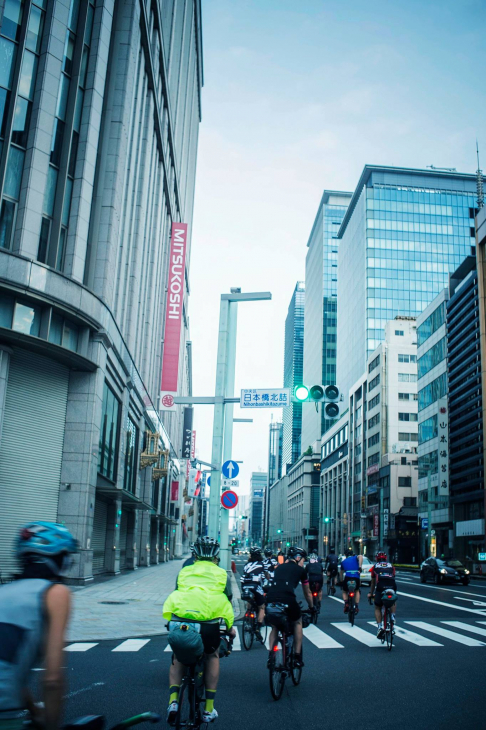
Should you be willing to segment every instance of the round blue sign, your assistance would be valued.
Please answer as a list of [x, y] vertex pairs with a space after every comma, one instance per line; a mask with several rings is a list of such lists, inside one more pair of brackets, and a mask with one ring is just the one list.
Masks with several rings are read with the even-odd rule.
[[227, 479], [234, 479], [238, 476], [239, 472], [239, 466], [234, 460], [229, 460], [223, 463], [222, 470], [223, 475]]

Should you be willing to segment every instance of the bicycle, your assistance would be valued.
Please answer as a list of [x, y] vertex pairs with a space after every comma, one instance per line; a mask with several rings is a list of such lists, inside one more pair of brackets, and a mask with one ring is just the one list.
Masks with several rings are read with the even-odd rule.
[[312, 623], [316, 625], [321, 608], [321, 602], [319, 598], [319, 593], [322, 589], [322, 585], [318, 583], [313, 582], [311, 585], [311, 590], [313, 598], [313, 602], [314, 610], [311, 617]]
[[347, 586], [348, 590], [348, 603], [349, 607], [348, 616], [348, 620], [352, 627], [354, 625], [357, 608], [355, 597], [356, 591], [356, 581], [352, 580], [348, 580]]
[[[391, 651], [393, 644], [393, 638], [395, 634], [393, 617], [391, 609], [397, 599], [395, 592], [391, 589], [385, 589], [382, 594], [382, 599], [383, 605], [381, 608], [383, 624], [383, 630], [381, 636], [381, 642], [383, 645], [386, 641], [388, 651]], [[374, 596], [369, 600], [371, 605]]]
[[[204, 679], [206, 659], [204, 654], [192, 663], [186, 665], [179, 691], [178, 707], [174, 723], [176, 730], [198, 730], [202, 728], [206, 729], [208, 724], [203, 721], [203, 705], [205, 701], [205, 684]], [[221, 658], [230, 654], [232, 649], [233, 638], [225, 636], [225, 630], [221, 634], [221, 640], [219, 653]], [[196, 622], [186, 621], [188, 624]]]
[[[242, 599], [248, 603], [243, 620], [242, 630], [243, 640], [243, 645], [246, 651], [251, 649], [254, 639], [257, 635], [257, 618], [258, 608], [255, 601], [253, 592], [244, 589], [242, 595]], [[265, 625], [260, 632], [262, 639], [261, 643], [265, 645], [268, 627]]]
[[[293, 626], [286, 616], [287, 605], [281, 603], [267, 604], [267, 620], [272, 621], [272, 625], [278, 629], [277, 639], [272, 647], [272, 657], [270, 661], [269, 674], [270, 691], [274, 700], [278, 701], [282, 695], [286, 678], [289, 674], [295, 687], [300, 683], [302, 675], [302, 666], [297, 666], [295, 660]], [[311, 620], [310, 611], [302, 611], [303, 628], [309, 626]], [[300, 654], [303, 658], [303, 647]]]
[[334, 577], [335, 576], [329, 576], [328, 574], [327, 581], [327, 594], [328, 596], [333, 595], [335, 594]]

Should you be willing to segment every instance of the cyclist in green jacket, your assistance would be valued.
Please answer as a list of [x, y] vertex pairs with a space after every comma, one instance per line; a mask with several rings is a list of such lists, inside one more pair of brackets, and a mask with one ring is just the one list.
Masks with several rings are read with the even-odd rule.
[[[234, 638], [236, 632], [233, 626], [234, 618], [233, 608], [225, 593], [227, 578], [226, 571], [218, 567], [217, 562], [220, 546], [213, 538], [198, 538], [194, 545], [195, 563], [184, 568], [179, 573], [177, 590], [170, 594], [163, 606], [163, 617], [168, 620], [174, 617], [200, 622], [209, 622], [215, 619], [223, 619], [230, 634]], [[208, 723], [216, 719], [218, 714], [214, 707], [214, 702], [219, 676], [219, 648], [220, 644], [219, 621], [212, 623], [201, 623], [200, 632], [206, 658], [205, 678], [206, 696], [205, 710], [203, 714], [203, 722]], [[170, 695], [167, 717], [168, 724], [173, 724], [177, 715], [179, 691], [185, 667], [174, 655], [169, 673]]]

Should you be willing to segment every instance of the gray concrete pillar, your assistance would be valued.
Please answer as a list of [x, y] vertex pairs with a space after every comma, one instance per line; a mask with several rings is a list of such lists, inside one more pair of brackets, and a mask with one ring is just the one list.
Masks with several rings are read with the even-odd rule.
[[132, 511], [128, 513], [127, 537], [126, 550], [126, 565], [127, 569], [136, 570], [138, 567], [138, 559], [137, 542], [136, 537], [137, 533], [138, 511]]
[[139, 513], [139, 538], [138, 542], [139, 548], [139, 563], [140, 567], [147, 567], [151, 565], [150, 558], [150, 515], [145, 511]]
[[0, 344], [0, 443], [1, 445], [2, 430], [4, 415], [5, 403], [7, 387], [10, 359], [13, 350], [6, 345]]
[[120, 532], [122, 505], [122, 499], [114, 499], [108, 506], [105, 555], [105, 564], [106, 572], [115, 575], [120, 573]]
[[156, 517], [152, 515], [150, 526], [150, 564], [155, 565], [159, 563], [159, 539], [158, 522]]

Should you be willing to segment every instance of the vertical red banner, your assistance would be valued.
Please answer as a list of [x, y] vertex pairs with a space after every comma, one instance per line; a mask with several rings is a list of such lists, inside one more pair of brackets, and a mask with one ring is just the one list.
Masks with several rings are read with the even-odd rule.
[[171, 501], [178, 501], [179, 497], [179, 482], [174, 480], [171, 484]]
[[379, 516], [378, 512], [375, 512], [373, 516], [373, 536], [378, 538], [379, 534]]
[[161, 410], [169, 410], [174, 406], [172, 397], [178, 393], [179, 359], [185, 285], [185, 263], [187, 243], [187, 224], [181, 223], [173, 223], [172, 228], [167, 297], [161, 382]]

